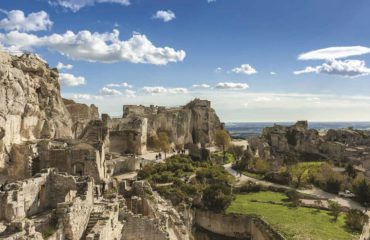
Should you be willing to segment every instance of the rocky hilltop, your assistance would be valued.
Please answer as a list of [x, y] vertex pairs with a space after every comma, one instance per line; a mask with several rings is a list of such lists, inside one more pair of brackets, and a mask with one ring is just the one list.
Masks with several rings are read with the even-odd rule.
[[292, 161], [299, 160], [305, 161], [330, 160], [342, 164], [349, 163], [364, 171], [370, 178], [370, 131], [353, 129], [352, 128], [342, 129], [331, 129], [325, 132], [320, 132], [314, 129], [309, 129], [307, 121], [300, 121], [291, 126], [287, 126], [275, 125], [271, 127], [264, 128], [261, 136], [253, 138], [249, 141], [250, 147], [253, 152], [261, 157], [268, 160], [276, 166]]
[[11, 56], [6, 53], [0, 53], [0, 140], [0, 169], [4, 167], [5, 162], [8, 158], [12, 143], [20, 143], [27, 140], [46, 138], [67, 138], [72, 137], [72, 121], [60, 94], [60, 86], [58, 80], [58, 70], [50, 68], [44, 61], [34, 55], [26, 54], [19, 56]]
[[[211, 101], [196, 99], [184, 106], [169, 108], [158, 106], [126, 105], [123, 106], [123, 114], [122, 118], [110, 119], [111, 133], [111, 146], [114, 151], [121, 149], [121, 151], [130, 151], [130, 149], [136, 149], [135, 152], [139, 154], [145, 152], [147, 144], [151, 148], [152, 139], [157, 136], [158, 132], [167, 132], [171, 143], [184, 145], [191, 144], [196, 144], [207, 145], [213, 142], [216, 130], [222, 129], [223, 125], [220, 121], [215, 111], [211, 106]], [[131, 146], [123, 143], [125, 139], [130, 139], [130, 133], [133, 140], [138, 139], [137, 146]], [[121, 142], [117, 145], [113, 142]]]

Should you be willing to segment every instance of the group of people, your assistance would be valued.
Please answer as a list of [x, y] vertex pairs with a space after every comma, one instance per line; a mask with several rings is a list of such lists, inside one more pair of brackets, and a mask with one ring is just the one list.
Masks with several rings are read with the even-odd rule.
[[161, 160], [162, 158], [162, 157], [161, 153], [160, 153], [156, 155], [155, 158], [157, 160]]

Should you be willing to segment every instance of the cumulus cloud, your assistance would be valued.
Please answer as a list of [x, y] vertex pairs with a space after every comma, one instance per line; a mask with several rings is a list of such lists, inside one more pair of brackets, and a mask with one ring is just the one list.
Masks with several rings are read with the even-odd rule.
[[114, 3], [127, 6], [130, 5], [130, 1], [128, 0], [48, 0], [49, 4], [53, 6], [60, 6], [64, 8], [68, 9], [74, 12], [76, 12], [80, 10], [82, 8], [87, 6], [91, 6], [95, 4], [96, 3]]
[[154, 19], [159, 19], [165, 21], [163, 22], [168, 22], [176, 18], [175, 13], [170, 10], [158, 10], [153, 16]]
[[176, 50], [169, 47], [156, 47], [145, 35], [135, 34], [129, 39], [125, 41], [119, 40], [119, 31], [114, 29], [112, 33], [94, 33], [86, 30], [76, 33], [69, 31], [63, 34], [54, 34], [41, 37], [31, 34], [14, 31], [7, 33], [0, 33], [0, 45], [12, 50], [31, 50], [36, 47], [45, 47], [58, 52], [72, 59], [94, 62], [102, 62], [109, 63], [121, 61], [126, 61], [134, 63], [145, 63], [159, 65], [165, 65], [171, 62], [183, 61], [186, 55], [185, 51], [181, 50]]
[[276, 75], [277, 73], [272, 71], [271, 70], [270, 75]]
[[365, 61], [357, 60], [344, 60], [344, 61], [332, 59], [321, 65], [315, 67], [309, 66], [302, 70], [296, 71], [293, 73], [297, 75], [308, 73], [321, 73], [334, 75], [338, 75], [346, 77], [356, 77], [368, 75], [370, 74], [370, 68], [366, 67]]
[[188, 93], [188, 92], [187, 88], [167, 88], [160, 86], [148, 87], [150, 86], [146, 86], [141, 89], [145, 92], [143, 93], [152, 94], [183, 94]]
[[247, 64], [243, 64], [239, 67], [234, 68], [233, 67], [232, 72], [237, 73], [239, 73], [249, 75], [256, 74], [257, 72], [251, 65]]
[[211, 86], [207, 84], [195, 84], [191, 86], [194, 88], [210, 88]]
[[52, 27], [53, 23], [50, 19], [48, 14], [44, 11], [37, 12], [28, 14], [29, 15], [25, 16], [24, 12], [20, 10], [13, 10], [5, 13], [8, 16], [0, 21], [0, 29], [5, 29], [3, 30], [10, 31], [15, 30], [24, 32], [35, 31], [47, 30]]
[[94, 99], [100, 100], [104, 98], [102, 96], [98, 96], [87, 94], [75, 94], [71, 97], [74, 99], [83, 100], [89, 100], [93, 99], [96, 100]]
[[77, 77], [72, 74], [66, 73], [60, 73], [59, 76], [59, 80], [61, 84], [61, 85], [66, 86], [77, 86], [86, 84], [86, 81], [84, 77], [80, 76]]
[[249, 88], [249, 86], [247, 84], [243, 83], [226, 82], [225, 82], [221, 82], [216, 85], [216, 88], [221, 89], [232, 89], [241, 90]]
[[112, 83], [105, 85], [108, 87], [121, 87], [132, 88], [132, 85], [131, 85], [126, 82], [121, 82], [123, 83]]
[[119, 91], [115, 89], [112, 89], [107, 87], [103, 87], [100, 91], [100, 94], [103, 96], [110, 96], [121, 95], [123, 94]]
[[298, 57], [299, 60], [326, 60], [344, 58], [361, 55], [368, 54], [370, 53], [370, 48], [365, 47], [361, 46], [347, 46], [343, 47], [332, 47], [315, 50], [300, 54]]
[[56, 67], [58, 70], [67, 69], [69, 70], [73, 68], [73, 65], [69, 64], [64, 64], [60, 62], [59, 61]]
[[128, 97], [136, 97], [136, 91], [128, 89], [127, 89], [122, 93]]

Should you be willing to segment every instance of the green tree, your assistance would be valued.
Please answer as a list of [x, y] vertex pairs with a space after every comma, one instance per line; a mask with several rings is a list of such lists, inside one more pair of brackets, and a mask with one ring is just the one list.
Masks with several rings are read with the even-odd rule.
[[232, 144], [230, 144], [228, 148], [228, 150], [233, 156], [236, 162], [239, 162], [243, 156], [244, 154], [244, 146], [240, 145]]
[[222, 150], [223, 152], [223, 156], [225, 161], [226, 155], [226, 149], [230, 143], [231, 141], [231, 139], [228, 133], [224, 130], [217, 130], [215, 134], [215, 142], [216, 146]]
[[156, 135], [158, 135], [158, 145], [161, 150], [162, 151], [163, 151], [165, 155], [165, 160], [166, 158], [166, 154], [169, 152], [170, 148], [170, 143], [168, 135], [166, 132], [160, 132]]
[[356, 209], [350, 209], [346, 214], [346, 226], [350, 229], [356, 231], [362, 231], [363, 227], [363, 225], [367, 223], [369, 217], [360, 210]]
[[334, 217], [335, 222], [336, 221], [341, 211], [341, 207], [340, 204], [335, 201], [330, 200], [328, 202], [329, 204], [329, 208], [333, 217]]
[[303, 165], [295, 164], [292, 168], [291, 166], [290, 173], [293, 181], [296, 181], [296, 186], [298, 189], [301, 185], [302, 181], [302, 179], [304, 175], [307, 170], [307, 167]]
[[259, 158], [258, 157], [255, 163], [255, 171], [259, 173], [265, 173], [270, 170], [270, 166], [269, 164], [266, 160]]
[[353, 191], [358, 201], [365, 206], [370, 206], [370, 183], [363, 174], [358, 174], [356, 178], [353, 180], [352, 185]]
[[353, 164], [348, 164], [345, 169], [346, 172], [349, 177], [354, 178], [357, 176], [357, 172], [356, 171], [352, 165]]

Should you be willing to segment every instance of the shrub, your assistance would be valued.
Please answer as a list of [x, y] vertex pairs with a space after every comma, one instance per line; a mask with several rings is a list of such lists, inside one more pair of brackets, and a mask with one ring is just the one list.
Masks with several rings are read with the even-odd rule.
[[363, 225], [367, 223], [368, 219], [368, 216], [360, 211], [361, 210], [354, 209], [350, 209], [346, 214], [346, 226], [350, 229], [354, 231], [362, 231]]
[[215, 184], [207, 187], [204, 191], [202, 200], [203, 200], [204, 205], [207, 209], [212, 211], [215, 212], [223, 212], [231, 203], [233, 199], [233, 197], [231, 193], [231, 187], [224, 184]]
[[300, 197], [299, 193], [295, 190], [287, 190], [285, 193], [286, 195], [292, 203], [294, 206], [298, 206], [299, 204], [299, 199]]
[[339, 203], [338, 203], [334, 201], [330, 200], [328, 201], [329, 205], [329, 208], [331, 212], [331, 213], [333, 216], [335, 221], [336, 221], [341, 211], [341, 207]]
[[262, 189], [261, 185], [255, 183], [250, 181], [247, 182], [241, 186], [238, 190], [239, 190], [239, 192], [243, 193], [258, 192], [262, 190]]

